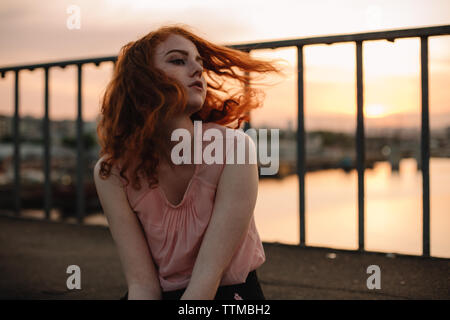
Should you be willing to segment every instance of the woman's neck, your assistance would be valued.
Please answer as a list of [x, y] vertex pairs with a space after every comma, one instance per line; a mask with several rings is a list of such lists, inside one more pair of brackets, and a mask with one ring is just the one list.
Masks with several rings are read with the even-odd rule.
[[184, 129], [189, 132], [191, 151], [191, 155], [193, 160], [194, 151], [193, 146], [194, 148], [194, 125], [191, 119], [188, 115], [180, 115], [179, 117], [172, 119], [167, 123], [166, 132], [166, 140], [169, 147], [168, 151], [170, 156], [172, 148], [176, 145], [179, 144], [181, 140], [175, 141], [171, 141], [171, 137], [174, 130], [179, 129]]
[[194, 136], [194, 125], [191, 119], [188, 115], [183, 115], [181, 116], [173, 119], [168, 122], [167, 129], [169, 139], [169, 141], [173, 131], [180, 128], [188, 130], [192, 139]]

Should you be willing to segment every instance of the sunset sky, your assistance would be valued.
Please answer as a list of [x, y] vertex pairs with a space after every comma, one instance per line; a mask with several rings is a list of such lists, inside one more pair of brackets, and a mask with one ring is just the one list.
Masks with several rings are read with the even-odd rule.
[[[450, 24], [450, 1], [446, 0], [332, 1], [284, 1], [203, 1], [199, 0], [131, 1], [108, 0], [98, 1], [11, 1], [3, 0], [0, 6], [0, 66], [17, 65], [71, 59], [117, 55], [122, 46], [165, 24], [184, 23], [208, 40], [221, 44], [233, 44], [262, 41], [422, 27]], [[365, 113], [371, 122], [394, 126], [418, 126], [420, 122], [421, 94], [420, 81], [420, 38], [409, 38], [393, 42], [381, 41], [365, 42], [363, 49], [364, 59]], [[356, 106], [355, 69], [355, 45], [351, 43], [308, 46], [304, 48], [305, 78], [305, 121], [307, 129], [322, 127], [340, 129], [353, 125]], [[253, 124], [285, 127], [289, 121], [296, 127], [297, 102], [296, 81], [296, 48], [288, 49], [256, 51], [252, 54], [269, 58], [274, 57], [286, 59], [289, 73], [287, 78], [270, 79], [277, 85], [267, 89], [264, 107], [252, 113]], [[430, 108], [432, 128], [450, 126], [450, 36], [429, 38]], [[52, 119], [76, 118], [76, 69], [52, 69], [50, 75], [50, 114]], [[89, 65], [84, 67], [84, 120], [93, 120], [98, 114], [101, 95], [111, 73], [112, 64], [108, 63], [97, 67]], [[21, 114], [39, 117], [43, 115], [43, 71], [23, 71], [20, 75], [21, 94], [20, 99]], [[0, 82], [0, 113], [12, 115], [14, 106], [13, 73], [8, 73]], [[70, 15], [66, 9], [71, 5], [77, 5], [81, 11], [80, 29], [69, 29], [65, 23]]]

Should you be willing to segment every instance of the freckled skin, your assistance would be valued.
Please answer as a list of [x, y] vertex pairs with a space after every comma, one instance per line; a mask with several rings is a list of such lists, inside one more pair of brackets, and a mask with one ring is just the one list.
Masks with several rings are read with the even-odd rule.
[[[166, 40], [158, 45], [155, 50], [154, 62], [155, 67], [165, 72], [168, 76], [177, 80], [185, 87], [188, 93], [188, 99], [186, 112], [188, 116], [196, 112], [201, 109], [206, 97], [206, 81], [203, 74], [203, 65], [196, 46], [189, 40], [179, 35], [174, 34], [169, 36]], [[203, 85], [203, 90], [188, 86], [195, 81], [200, 81]], [[172, 50], [181, 50], [186, 51], [187, 55], [177, 51], [166, 54]]]

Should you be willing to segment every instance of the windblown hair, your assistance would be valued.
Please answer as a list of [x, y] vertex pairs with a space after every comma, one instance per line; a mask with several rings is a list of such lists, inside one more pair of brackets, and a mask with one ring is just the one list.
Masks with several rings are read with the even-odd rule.
[[[112, 174], [111, 169], [116, 166], [121, 177], [129, 183], [129, 179], [124, 173], [131, 171], [130, 177], [133, 189], [141, 189], [139, 175], [146, 179], [150, 188], [158, 183], [156, 172], [161, 155], [167, 159], [169, 154], [167, 139], [163, 134], [165, 123], [175, 115], [185, 110], [187, 102], [187, 93], [183, 85], [154, 66], [153, 57], [156, 46], [173, 34], [180, 35], [193, 42], [202, 58], [207, 86], [206, 98], [202, 109], [191, 115], [191, 119], [217, 123], [226, 126], [236, 122], [235, 129], [240, 127], [243, 121], [249, 121], [249, 111], [261, 105], [260, 90], [248, 86], [250, 79], [250, 74], [281, 73], [281, 69], [272, 62], [262, 60], [251, 57], [249, 53], [214, 44], [199, 37], [181, 26], [164, 26], [135, 41], [130, 42], [121, 48], [115, 66], [112, 78], [107, 86], [102, 100], [101, 117], [97, 127], [97, 132], [101, 148], [100, 157], [106, 155], [100, 166], [100, 177], [106, 179]], [[238, 90], [232, 94], [232, 89]]]

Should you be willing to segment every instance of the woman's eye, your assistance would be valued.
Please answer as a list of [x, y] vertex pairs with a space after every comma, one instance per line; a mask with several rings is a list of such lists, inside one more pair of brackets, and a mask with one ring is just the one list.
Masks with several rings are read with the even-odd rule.
[[184, 64], [184, 60], [180, 59], [176, 59], [169, 62], [173, 63], [177, 65], [181, 65]]

